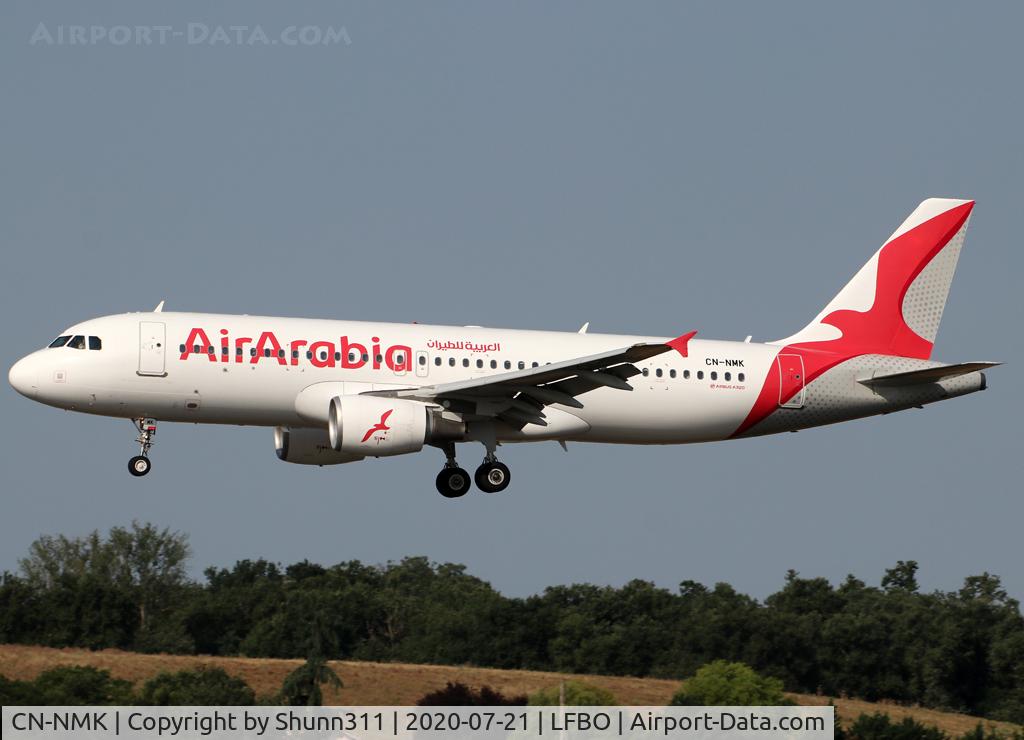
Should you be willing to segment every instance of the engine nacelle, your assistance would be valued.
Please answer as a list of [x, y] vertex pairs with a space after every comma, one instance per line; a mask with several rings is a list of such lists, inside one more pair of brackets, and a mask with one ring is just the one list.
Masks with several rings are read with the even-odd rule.
[[334, 465], [362, 460], [364, 456], [351, 454], [337, 451], [332, 448], [328, 432], [324, 429], [290, 428], [276, 427], [275, 432], [275, 446], [277, 457], [281, 460], [291, 463], [310, 465]]
[[328, 423], [330, 444], [334, 451], [351, 455], [381, 457], [412, 453], [421, 450], [425, 444], [439, 444], [450, 441], [462, 441], [465, 437], [465, 424], [456, 418], [448, 418], [440, 408], [415, 401], [364, 395], [347, 395], [333, 398], [330, 403]]

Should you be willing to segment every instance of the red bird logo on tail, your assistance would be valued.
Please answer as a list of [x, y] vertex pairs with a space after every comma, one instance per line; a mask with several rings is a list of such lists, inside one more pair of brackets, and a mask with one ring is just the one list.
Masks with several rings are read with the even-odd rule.
[[390, 427], [386, 423], [387, 420], [393, 412], [394, 409], [390, 409], [381, 415], [380, 421], [366, 431], [361, 441], [363, 444], [367, 441], [377, 432], [385, 432], [390, 430]]

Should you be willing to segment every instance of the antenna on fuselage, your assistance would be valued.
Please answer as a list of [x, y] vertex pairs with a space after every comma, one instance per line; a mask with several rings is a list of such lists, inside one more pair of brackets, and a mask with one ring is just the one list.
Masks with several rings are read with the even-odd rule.
[[158, 304], [153, 311], [155, 313], [161, 313], [163, 310], [165, 302], [166, 301], [162, 300]]
[[585, 322], [582, 326], [578, 331], [579, 334], [586, 334], [589, 328], [590, 322]]

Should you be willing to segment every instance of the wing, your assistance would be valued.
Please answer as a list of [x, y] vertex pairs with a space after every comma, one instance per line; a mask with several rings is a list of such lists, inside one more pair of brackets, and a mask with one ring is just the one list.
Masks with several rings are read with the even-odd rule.
[[461, 381], [401, 390], [374, 391], [369, 394], [444, 404], [447, 409], [470, 419], [500, 419], [519, 429], [528, 424], [547, 425], [543, 409], [549, 405], [558, 404], [574, 408], [584, 408], [585, 404], [579, 397], [595, 389], [604, 387], [627, 391], [634, 390], [627, 380], [641, 372], [634, 364], [675, 349], [686, 357], [688, 342], [697, 332], [692, 332], [665, 343], [640, 343], [628, 347], [526, 369]]

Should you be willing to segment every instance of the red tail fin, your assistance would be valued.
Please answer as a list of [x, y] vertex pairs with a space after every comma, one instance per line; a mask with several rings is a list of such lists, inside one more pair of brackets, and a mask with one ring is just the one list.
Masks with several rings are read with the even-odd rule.
[[798, 334], [775, 343], [854, 356], [860, 354], [884, 354], [926, 359], [930, 356], [974, 201], [930, 199], [923, 202], [858, 273], [814, 320]]

